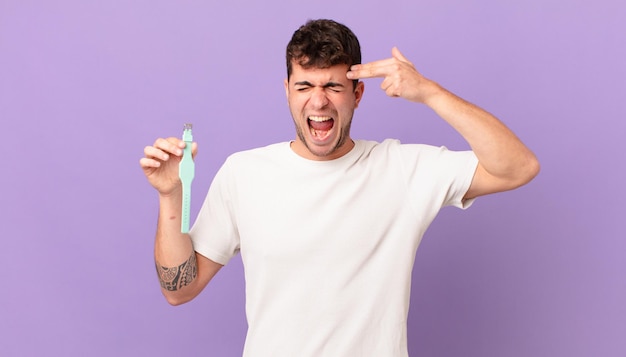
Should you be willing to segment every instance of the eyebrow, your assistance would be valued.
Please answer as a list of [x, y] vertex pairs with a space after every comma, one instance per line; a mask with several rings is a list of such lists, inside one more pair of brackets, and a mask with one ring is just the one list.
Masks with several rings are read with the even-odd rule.
[[[321, 87], [325, 88], [340, 87], [344, 87], [344, 85], [340, 83], [334, 82], [328, 82]], [[308, 86], [312, 87], [315, 86], [311, 83], [307, 81], [298, 81], [300, 82], [296, 82], [295, 81], [294, 86], [302, 85], [300, 86]]]

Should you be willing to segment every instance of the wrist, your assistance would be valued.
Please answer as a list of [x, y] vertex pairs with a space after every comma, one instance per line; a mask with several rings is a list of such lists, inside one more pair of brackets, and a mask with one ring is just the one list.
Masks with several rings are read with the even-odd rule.
[[424, 93], [422, 102], [429, 107], [433, 108], [440, 99], [450, 93], [444, 88], [436, 82], [429, 80]]
[[180, 210], [181, 206], [182, 198], [182, 189], [177, 189], [170, 192], [165, 193], [161, 192], [158, 193], [159, 202], [161, 209], [165, 208], [176, 209]]
[[180, 185], [178, 185], [172, 189], [167, 191], [157, 191], [159, 199], [160, 200], [167, 200], [178, 199], [182, 197], [182, 185], [178, 184]]

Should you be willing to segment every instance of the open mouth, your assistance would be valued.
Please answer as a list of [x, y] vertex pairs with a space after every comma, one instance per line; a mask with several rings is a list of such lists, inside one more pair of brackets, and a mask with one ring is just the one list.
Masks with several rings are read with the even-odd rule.
[[311, 134], [314, 138], [320, 141], [327, 139], [330, 134], [330, 132], [334, 125], [334, 118], [327, 116], [311, 116], [307, 119], [309, 126]]

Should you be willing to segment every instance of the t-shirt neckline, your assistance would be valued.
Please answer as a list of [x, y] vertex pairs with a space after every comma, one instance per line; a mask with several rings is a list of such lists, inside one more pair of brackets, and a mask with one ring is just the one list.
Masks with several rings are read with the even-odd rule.
[[352, 149], [344, 155], [338, 158], [330, 160], [314, 160], [303, 157], [299, 155], [291, 148], [291, 143], [295, 141], [288, 141], [284, 143], [284, 147], [288, 153], [292, 161], [307, 165], [318, 166], [334, 166], [343, 164], [345, 162], [349, 162], [354, 160], [352, 159], [359, 156], [362, 151], [363, 145], [362, 141], [353, 139], [354, 145]]

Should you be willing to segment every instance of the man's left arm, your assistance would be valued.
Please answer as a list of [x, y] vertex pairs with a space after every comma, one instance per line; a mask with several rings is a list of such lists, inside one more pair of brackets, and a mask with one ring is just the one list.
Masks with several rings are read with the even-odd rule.
[[493, 115], [453, 94], [435, 82], [423, 77], [395, 46], [392, 50], [392, 57], [388, 59], [352, 66], [347, 75], [348, 79], [358, 79], [378, 77], [383, 78], [381, 86], [388, 96], [402, 98], [427, 105], [464, 137], [477, 157], [479, 162], [472, 182], [465, 196], [466, 199], [488, 194], [514, 189], [531, 181], [539, 173], [539, 164], [537, 158], [519, 139], [515, 134]]

